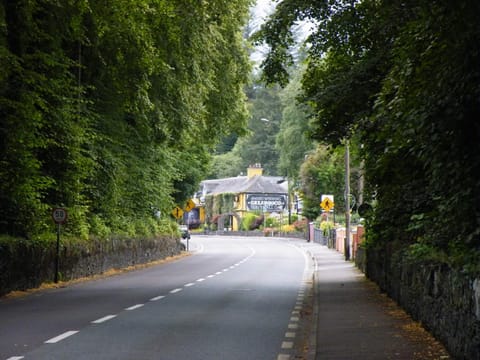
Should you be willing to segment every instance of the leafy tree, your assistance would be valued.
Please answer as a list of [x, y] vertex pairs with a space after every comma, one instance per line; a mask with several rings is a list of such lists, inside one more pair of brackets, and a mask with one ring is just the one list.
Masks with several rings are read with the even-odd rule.
[[368, 235], [372, 243], [379, 245], [395, 240], [403, 244], [421, 244], [447, 254], [452, 263], [467, 256], [477, 256], [480, 243], [480, 221], [478, 215], [480, 182], [475, 174], [480, 173], [478, 112], [480, 84], [477, 68], [479, 54], [473, 46], [479, 42], [480, 32], [476, 19], [480, 13], [480, 4], [472, 0], [456, 2], [402, 1], [385, 2], [369, 1], [339, 1], [329, 2], [285, 0], [276, 6], [276, 11], [257, 35], [272, 48], [263, 65], [266, 79], [286, 84], [292, 59], [288, 51], [293, 42], [291, 27], [297, 20], [314, 19], [317, 28], [310, 34], [306, 73], [302, 81], [303, 101], [312, 107], [312, 135], [314, 139], [337, 146], [345, 138], [357, 137], [363, 149], [368, 194], [377, 201], [368, 229]]
[[281, 113], [282, 107], [279, 96], [280, 87], [266, 88], [258, 83], [254, 82], [252, 86], [247, 87], [248, 104], [250, 112], [250, 118], [248, 124], [248, 132], [242, 136], [238, 138], [232, 150], [230, 155], [223, 155], [217, 156], [213, 164], [213, 168], [210, 177], [236, 176], [245, 172], [249, 165], [260, 163], [264, 169], [264, 173], [268, 175], [273, 175], [277, 174], [277, 166], [279, 153], [275, 147], [276, 135], [278, 133], [282, 115]]
[[299, 103], [297, 98], [301, 92], [301, 68], [299, 68], [291, 82], [281, 91], [280, 96], [282, 107], [282, 120], [279, 131], [276, 137], [276, 148], [279, 154], [279, 161], [277, 166], [279, 174], [283, 174], [289, 177], [292, 184], [297, 183], [300, 167], [304, 160], [307, 153], [315, 148], [312, 141], [306, 136], [309, 128], [308, 109], [304, 104]]
[[304, 202], [302, 211], [303, 215], [310, 219], [316, 219], [321, 212], [320, 203], [322, 194], [330, 194], [334, 195], [335, 207], [335, 211], [339, 213], [343, 212], [345, 207], [344, 196], [344, 178], [345, 170], [343, 149], [339, 148], [334, 150], [323, 145], [319, 145], [316, 150], [308, 155], [300, 170], [300, 189]]
[[241, 33], [247, 17], [250, 1], [200, 3], [186, 0], [132, 0], [110, 3], [94, 1], [4, 1], [0, 2], [0, 57], [3, 69], [0, 79], [0, 233], [32, 238], [52, 229], [50, 209], [55, 206], [66, 206], [71, 214], [67, 229], [73, 235], [86, 237], [98, 230], [103, 234], [123, 232], [133, 236], [152, 221], [154, 212], [168, 214], [174, 203], [180, 203], [191, 194], [206, 173], [210, 157], [220, 139], [231, 133], [244, 134], [247, 117], [243, 87], [248, 79], [250, 67]]

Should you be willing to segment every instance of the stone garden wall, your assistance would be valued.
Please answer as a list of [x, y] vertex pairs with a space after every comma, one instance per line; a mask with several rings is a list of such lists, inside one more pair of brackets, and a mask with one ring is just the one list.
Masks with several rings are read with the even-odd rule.
[[[123, 239], [93, 240], [71, 244], [62, 244], [60, 251], [59, 268], [59, 280], [69, 280], [101, 274], [110, 269], [119, 269], [134, 265], [141, 264], [175, 255], [181, 252], [182, 246], [178, 239], [165, 237], [154, 239]], [[36, 244], [26, 241], [0, 245], [0, 296], [4, 295], [11, 291], [35, 288], [46, 282], [52, 282], [54, 278], [55, 260], [55, 243], [48, 246], [41, 244]]]

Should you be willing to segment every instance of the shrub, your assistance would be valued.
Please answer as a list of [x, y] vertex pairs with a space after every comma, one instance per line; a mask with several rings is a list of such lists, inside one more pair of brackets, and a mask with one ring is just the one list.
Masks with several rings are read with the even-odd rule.
[[295, 221], [292, 225], [293, 225], [296, 231], [303, 232], [307, 231], [308, 221], [307, 219], [302, 219], [304, 220], [299, 220]]
[[245, 231], [252, 230], [253, 230], [255, 225], [256, 219], [257, 218], [256, 214], [249, 212], [250, 213], [246, 213], [244, 217], [242, 219], [241, 225], [241, 229]]

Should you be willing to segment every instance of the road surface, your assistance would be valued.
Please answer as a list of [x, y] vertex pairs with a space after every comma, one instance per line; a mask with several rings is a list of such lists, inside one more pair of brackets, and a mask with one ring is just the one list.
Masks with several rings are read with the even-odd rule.
[[95, 359], [109, 360], [156, 359], [250, 359], [289, 359], [297, 351], [302, 309], [311, 279], [312, 266], [304, 252], [293, 241], [269, 238], [193, 236], [190, 245], [192, 255], [175, 261], [98, 280], [71, 285], [63, 288], [40, 291], [20, 298], [0, 299], [0, 360]]

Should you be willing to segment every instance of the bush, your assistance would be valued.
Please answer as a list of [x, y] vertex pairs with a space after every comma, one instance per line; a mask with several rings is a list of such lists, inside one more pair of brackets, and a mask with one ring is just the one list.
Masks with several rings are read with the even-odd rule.
[[242, 219], [241, 225], [241, 229], [245, 231], [252, 230], [256, 227], [255, 226], [257, 215], [253, 213], [249, 212], [250, 213], [246, 213], [244, 217]]
[[334, 223], [331, 221], [322, 221], [320, 224], [320, 228], [322, 231], [324, 236], [328, 236], [330, 231], [330, 230], [334, 228]]
[[307, 230], [308, 224], [308, 220], [306, 219], [302, 219], [304, 220], [299, 220], [295, 221], [292, 225], [293, 225], [296, 231], [301, 232], [306, 232]]

